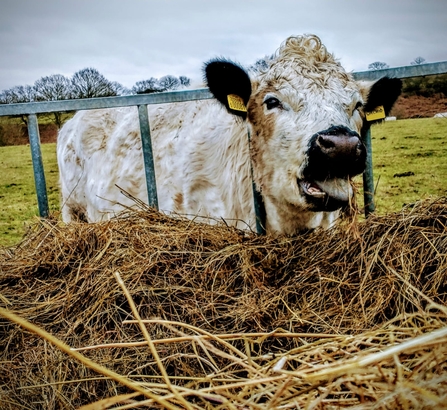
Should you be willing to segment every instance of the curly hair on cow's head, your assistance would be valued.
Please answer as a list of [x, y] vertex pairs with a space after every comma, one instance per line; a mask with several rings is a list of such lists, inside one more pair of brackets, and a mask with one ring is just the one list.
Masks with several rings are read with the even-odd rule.
[[320, 62], [332, 62], [337, 63], [332, 53], [329, 53], [326, 48], [322, 43], [319, 37], [311, 34], [299, 36], [290, 36], [280, 46], [276, 53], [277, 60], [284, 59], [303, 58], [307, 61]]
[[271, 85], [280, 81], [285, 81], [289, 84], [293, 84], [296, 89], [302, 89], [306, 87], [305, 83], [312, 83], [325, 89], [329, 88], [328, 83], [334, 81], [340, 81], [343, 87], [345, 87], [354, 82], [352, 75], [346, 71], [332, 53], [328, 52], [318, 36], [310, 34], [296, 36], [291, 36], [286, 39], [277, 50], [270, 61], [268, 70], [258, 73], [255, 78], [258, 82], [252, 85], [255, 90], [259, 84]]

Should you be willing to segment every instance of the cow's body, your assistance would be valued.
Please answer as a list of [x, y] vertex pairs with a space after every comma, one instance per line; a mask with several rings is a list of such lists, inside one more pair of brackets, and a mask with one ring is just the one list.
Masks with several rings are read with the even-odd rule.
[[[206, 66], [206, 82], [217, 100], [170, 104], [149, 107], [149, 114], [160, 210], [193, 217], [197, 215], [225, 220], [242, 228], [254, 228], [255, 222], [250, 168], [252, 163], [254, 180], [265, 202], [268, 231], [291, 234], [304, 229], [331, 226], [341, 208], [352, 198], [351, 177], [363, 171], [366, 153], [358, 135], [364, 124], [363, 107], [384, 105], [388, 113], [401, 89], [393, 82], [391, 96], [386, 90], [391, 84], [380, 80], [374, 85], [361, 85], [345, 72], [314, 36], [288, 38], [267, 70], [251, 80], [243, 69], [226, 60], [215, 60]], [[123, 209], [121, 205], [132, 206], [133, 202], [120, 192], [120, 188], [143, 201], [147, 201], [137, 110], [132, 108], [80, 112], [62, 128], [58, 141], [58, 159], [61, 177], [63, 220], [68, 221], [77, 218], [91, 222], [105, 219]], [[233, 110], [228, 105], [227, 94], [237, 95], [247, 106], [247, 112]], [[250, 151], [247, 136], [250, 130], [252, 142]]]
[[[160, 210], [193, 216], [200, 215], [234, 220], [242, 228], [254, 221], [253, 198], [251, 183], [247, 133], [245, 125], [228, 114], [219, 103], [212, 100], [155, 106], [148, 106]], [[90, 221], [100, 221], [123, 209], [122, 205], [131, 206], [135, 204], [133, 200], [125, 197], [116, 186], [147, 203], [147, 193], [142, 155], [138, 115], [136, 107], [79, 112], [65, 127], [58, 142], [58, 155], [63, 174], [73, 178], [62, 178], [63, 218], [66, 222], [79, 216]]]

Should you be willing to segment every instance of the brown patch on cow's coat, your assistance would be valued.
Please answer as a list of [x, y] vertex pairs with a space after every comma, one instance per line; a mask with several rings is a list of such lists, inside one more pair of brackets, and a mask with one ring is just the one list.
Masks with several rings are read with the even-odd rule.
[[254, 128], [262, 131], [262, 138], [266, 141], [271, 138], [274, 132], [275, 122], [274, 115], [265, 115], [264, 111], [263, 102], [265, 95], [270, 92], [274, 91], [274, 87], [270, 88], [263, 89], [259, 92], [253, 95], [249, 102], [248, 107], [248, 114], [249, 120], [252, 124]]
[[[270, 86], [257, 91], [253, 94], [247, 106], [249, 120], [253, 128], [253, 133], [251, 136], [251, 155], [253, 163], [255, 181], [258, 189], [264, 192], [270, 181], [272, 176], [262, 165], [263, 161], [262, 157], [268, 141], [274, 135], [275, 127], [275, 116], [273, 113], [270, 115], [265, 115], [264, 108], [264, 99], [266, 94], [277, 91], [273, 86]], [[261, 171], [262, 175], [259, 172]]]
[[105, 134], [104, 134], [100, 144], [98, 148], [98, 150], [102, 150], [106, 149], [108, 140], [108, 136]]
[[183, 204], [184, 200], [183, 195], [181, 192], [177, 192], [174, 197], [174, 201], [175, 211], [177, 212], [181, 212], [183, 208]]

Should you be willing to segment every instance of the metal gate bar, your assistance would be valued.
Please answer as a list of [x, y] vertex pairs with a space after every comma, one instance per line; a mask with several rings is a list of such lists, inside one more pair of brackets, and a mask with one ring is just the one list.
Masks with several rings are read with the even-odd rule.
[[[138, 106], [140, 130], [142, 137], [143, 151], [148, 191], [148, 197], [149, 205], [157, 207], [156, 185], [148, 116], [147, 111], [147, 104], [159, 104], [207, 99], [214, 98], [207, 89], [200, 89], [151, 94], [97, 98], [78, 100], [70, 100], [39, 102], [8, 104], [0, 105], [0, 116], [13, 115], [28, 115], [28, 128], [40, 217], [45, 217], [49, 215], [47, 192], [40, 145], [40, 140], [36, 114], [42, 113], [130, 106]], [[375, 80], [385, 76], [404, 78], [447, 73], [447, 61], [372, 71], [352, 73], [356, 80]], [[369, 130], [362, 135], [367, 151], [367, 166], [363, 176], [364, 188], [365, 212], [366, 216], [374, 211], [374, 185], [372, 167], [372, 156], [371, 135]], [[265, 226], [265, 218], [262, 214], [262, 197], [253, 183], [253, 191], [255, 199], [255, 207], [257, 230], [260, 234]]]
[[138, 105], [138, 109], [140, 129], [144, 162], [148, 199], [149, 206], [156, 208], [158, 211], [158, 202], [155, 171], [151, 139], [150, 128], [147, 105]]
[[34, 175], [34, 177], [38, 203], [39, 215], [44, 218], [48, 217], [49, 211], [47, 191], [42, 156], [41, 152], [40, 139], [37, 117], [36, 114], [28, 114], [28, 130]]
[[362, 136], [363, 142], [365, 146], [367, 154], [366, 161], [366, 166], [363, 176], [364, 204], [364, 211], [366, 218], [375, 211], [374, 192], [375, 191], [373, 173], [372, 149], [371, 132], [369, 126], [367, 130]]

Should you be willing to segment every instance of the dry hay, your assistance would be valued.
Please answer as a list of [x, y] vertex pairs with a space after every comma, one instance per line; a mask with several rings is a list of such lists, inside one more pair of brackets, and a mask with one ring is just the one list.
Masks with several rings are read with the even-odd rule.
[[0, 409], [73, 409], [93, 402], [92, 408], [189, 408], [224, 409], [335, 408], [380, 409], [447, 408], [447, 270], [447, 199], [421, 202], [394, 215], [371, 217], [366, 223], [346, 224], [328, 232], [317, 232], [292, 238], [259, 237], [222, 225], [214, 226], [170, 218], [148, 209], [120, 219], [98, 224], [72, 224], [65, 226], [50, 220], [37, 225], [20, 246], [0, 251]]

